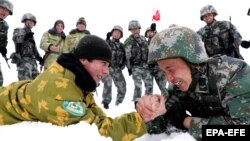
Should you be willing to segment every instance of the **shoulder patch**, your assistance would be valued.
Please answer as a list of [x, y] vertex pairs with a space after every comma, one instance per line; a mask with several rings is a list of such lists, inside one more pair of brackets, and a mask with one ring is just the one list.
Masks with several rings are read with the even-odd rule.
[[62, 104], [63, 109], [70, 113], [71, 115], [80, 117], [85, 115], [87, 109], [86, 108], [83, 103], [79, 102], [71, 101], [64, 101]]

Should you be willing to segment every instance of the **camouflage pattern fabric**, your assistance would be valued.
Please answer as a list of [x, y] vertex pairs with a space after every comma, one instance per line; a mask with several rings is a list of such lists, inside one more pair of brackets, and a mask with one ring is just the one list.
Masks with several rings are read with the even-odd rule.
[[148, 44], [145, 37], [140, 35], [138, 38], [134, 38], [131, 34], [125, 41], [124, 45], [125, 45], [126, 56], [127, 64], [127, 68], [131, 70], [132, 72], [132, 76], [134, 83], [135, 88], [134, 89], [134, 93], [133, 100], [137, 100], [136, 99], [141, 97], [142, 91], [142, 80], [144, 81], [145, 85], [145, 94], [152, 94], [153, 90], [153, 79], [149, 71], [147, 62], [148, 58]]
[[141, 136], [146, 133], [146, 126], [139, 114], [135, 112], [127, 113], [115, 118], [107, 117], [100, 107], [95, 102], [93, 93], [82, 90], [75, 84], [75, 75], [70, 71], [64, 68], [57, 63], [54, 63], [34, 80], [30, 81], [26, 80], [12, 83], [5, 87], [0, 87], [0, 125], [5, 125], [14, 124], [23, 121], [38, 121], [51, 123], [55, 125], [64, 126], [75, 124], [81, 121], [84, 121], [90, 124], [96, 124], [98, 131], [102, 136], [111, 137], [115, 141], [131, 141], [136, 138]]
[[103, 79], [104, 86], [103, 89], [103, 103], [107, 103], [108, 105], [111, 101], [112, 97], [112, 79], [117, 89], [117, 95], [115, 104], [118, 105], [121, 103], [122, 103], [126, 93], [126, 81], [122, 72], [126, 64], [125, 48], [124, 47], [123, 42], [122, 44], [119, 40], [113, 39], [111, 40], [107, 40], [107, 42], [109, 45], [111, 49], [112, 53], [112, 58], [109, 70], [109, 75]]
[[[207, 25], [198, 30], [197, 32], [201, 37], [205, 45], [206, 50], [208, 55], [210, 56], [219, 55], [217, 54], [223, 55], [227, 55], [233, 57], [239, 58], [240, 57], [235, 57], [240, 55], [239, 52], [239, 46], [241, 43], [242, 38], [236, 27], [229, 22], [227, 21], [214, 21], [211, 25]], [[235, 47], [238, 51], [238, 53], [234, 51], [234, 49]]]
[[81, 32], [75, 29], [71, 31], [69, 35], [66, 36], [65, 43], [63, 49], [65, 50], [62, 52], [66, 53], [69, 52], [75, 48], [77, 44], [80, 39], [87, 35], [84, 31]]
[[113, 80], [115, 85], [117, 89], [117, 93], [116, 100], [115, 104], [118, 105], [123, 102], [124, 98], [125, 98], [126, 90], [126, 81], [121, 69], [119, 68], [115, 68], [111, 67], [110, 66], [109, 71], [110, 74], [105, 77], [102, 81], [104, 84], [102, 96], [103, 98], [103, 101], [101, 102], [109, 104], [111, 102], [112, 98], [112, 80]]
[[[44, 33], [41, 39], [40, 44], [40, 48], [46, 52], [47, 52], [47, 53], [44, 59], [45, 59], [44, 62], [44, 70], [48, 68], [48, 66], [54, 62], [58, 57], [61, 53], [67, 52], [67, 49], [64, 50], [65, 39], [61, 38], [63, 37], [59, 35], [54, 35], [50, 33], [48, 31]], [[51, 44], [59, 46], [58, 47], [58, 48], [57, 52], [49, 52], [48, 49]]]
[[[185, 95], [190, 98], [196, 100], [201, 106], [192, 106], [189, 100], [182, 101], [183, 106], [186, 102], [187, 107], [192, 107], [191, 111], [194, 113], [192, 119], [188, 132], [197, 139], [200, 140], [202, 136], [201, 133], [201, 129], [202, 125], [214, 125], [218, 124], [223, 125], [229, 125], [233, 124], [237, 125], [250, 124], [250, 105], [248, 101], [250, 101], [250, 66], [245, 62], [238, 59], [226, 56], [226, 55], [208, 59], [201, 40], [193, 30], [185, 27], [173, 27], [159, 33], [153, 38], [149, 47], [149, 62], [153, 62], [165, 59], [174, 58], [178, 57], [186, 60], [189, 65], [194, 67], [192, 71], [198, 70], [200, 73], [197, 83], [193, 89], [186, 92], [175, 93], [175, 95], [179, 97]], [[203, 108], [209, 111], [207, 113], [202, 110], [198, 110]], [[208, 89], [202, 91], [203, 87]], [[201, 79], [206, 81], [202, 83]], [[219, 112], [216, 108], [220, 108]]]
[[19, 81], [24, 80], [30, 80], [35, 79], [38, 74], [39, 76], [39, 72], [37, 68], [38, 67], [37, 64], [36, 59], [28, 57], [22, 57], [22, 59], [21, 59], [19, 64], [17, 64], [18, 78]]
[[[18, 76], [18, 80], [31, 80], [35, 78], [39, 73], [38, 69], [37, 68], [36, 58], [39, 53], [38, 53], [34, 39], [33, 35], [31, 39], [29, 36], [29, 39], [25, 39], [28, 32], [31, 32], [30, 29], [24, 28], [15, 28], [13, 34], [13, 40], [15, 45], [16, 51], [20, 56], [20, 60], [18, 60], [17, 66]], [[30, 31], [27, 31], [28, 30]]]
[[131, 100], [135, 101], [139, 98], [141, 97], [142, 93], [142, 81], [144, 82], [145, 86], [145, 90], [144, 94], [149, 95], [151, 95], [153, 92], [153, 79], [148, 69], [145, 69], [145, 65], [144, 67], [142, 66], [134, 66], [132, 69], [132, 78], [134, 82], [134, 92], [133, 99]]
[[3, 76], [1, 68], [1, 65], [0, 67], [0, 86], [3, 86]]
[[[0, 52], [4, 58], [5, 56], [6, 58], [7, 51], [6, 46], [7, 48], [8, 38], [7, 36], [9, 27], [6, 21], [2, 20], [1, 22], [0, 20]], [[0, 86], [4, 85], [3, 84], [3, 80], [2, 71], [0, 67]]]

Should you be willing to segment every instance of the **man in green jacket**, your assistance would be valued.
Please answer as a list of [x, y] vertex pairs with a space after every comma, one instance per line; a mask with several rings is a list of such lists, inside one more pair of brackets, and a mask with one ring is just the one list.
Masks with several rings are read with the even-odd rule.
[[39, 121], [46, 122], [61, 126], [65, 126], [83, 121], [93, 124], [94, 123], [98, 127], [99, 133], [103, 136], [111, 137], [115, 141], [129, 141], [141, 136], [148, 130], [145, 123], [153, 117], [143, 118], [136, 112], [127, 113], [113, 119], [107, 116], [96, 103], [93, 97], [93, 92], [99, 84], [102, 78], [106, 76], [109, 72], [108, 66], [109, 67], [111, 59], [111, 51], [107, 43], [102, 39], [94, 35], [87, 35], [80, 40], [76, 49], [69, 53], [65, 53], [59, 56], [56, 62], [55, 62], [47, 69], [33, 80], [26, 80], [12, 83], [5, 87], [0, 87], [0, 125], [5, 125], [14, 124], [23, 121]]

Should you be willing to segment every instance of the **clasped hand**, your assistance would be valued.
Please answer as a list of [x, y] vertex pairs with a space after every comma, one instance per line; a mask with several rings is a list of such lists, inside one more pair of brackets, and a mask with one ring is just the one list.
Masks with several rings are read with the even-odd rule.
[[141, 97], [138, 101], [136, 105], [136, 109], [137, 111], [141, 116], [145, 122], [147, 122], [154, 119], [159, 116], [165, 114], [167, 111], [165, 107], [165, 97], [161, 96], [162, 95], [158, 95], [154, 94], [156, 95], [145, 95]]

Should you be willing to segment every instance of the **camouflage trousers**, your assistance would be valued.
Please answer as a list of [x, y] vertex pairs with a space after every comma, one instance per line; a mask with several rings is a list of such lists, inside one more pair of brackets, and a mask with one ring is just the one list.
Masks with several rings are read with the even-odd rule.
[[102, 96], [103, 98], [103, 103], [110, 103], [112, 99], [112, 79], [117, 89], [117, 95], [115, 104], [118, 105], [123, 102], [126, 92], [126, 82], [123, 74], [121, 69], [120, 68], [116, 68], [110, 67], [109, 70], [110, 74], [105, 77], [102, 81], [104, 84]]
[[33, 58], [27, 57], [23, 57], [20, 62], [17, 66], [18, 75], [18, 79], [19, 81], [24, 80], [31, 80], [36, 78], [36, 77], [39, 73], [38, 69], [37, 68], [37, 64], [35, 59]]
[[3, 86], [3, 76], [1, 68], [1, 64], [0, 66], [0, 86]]
[[134, 82], [134, 92], [133, 99], [131, 100], [135, 101], [137, 99], [141, 97], [142, 93], [142, 81], [144, 82], [145, 86], [145, 94], [147, 95], [151, 95], [153, 92], [153, 79], [148, 69], [148, 67], [137, 66], [133, 66], [132, 71], [132, 78]]
[[155, 80], [161, 92], [161, 95], [163, 95], [167, 97], [168, 97], [168, 92], [166, 87], [167, 81], [165, 76], [163, 72], [159, 67], [158, 65], [154, 65], [153, 67], [149, 67], [149, 70], [151, 75]]

